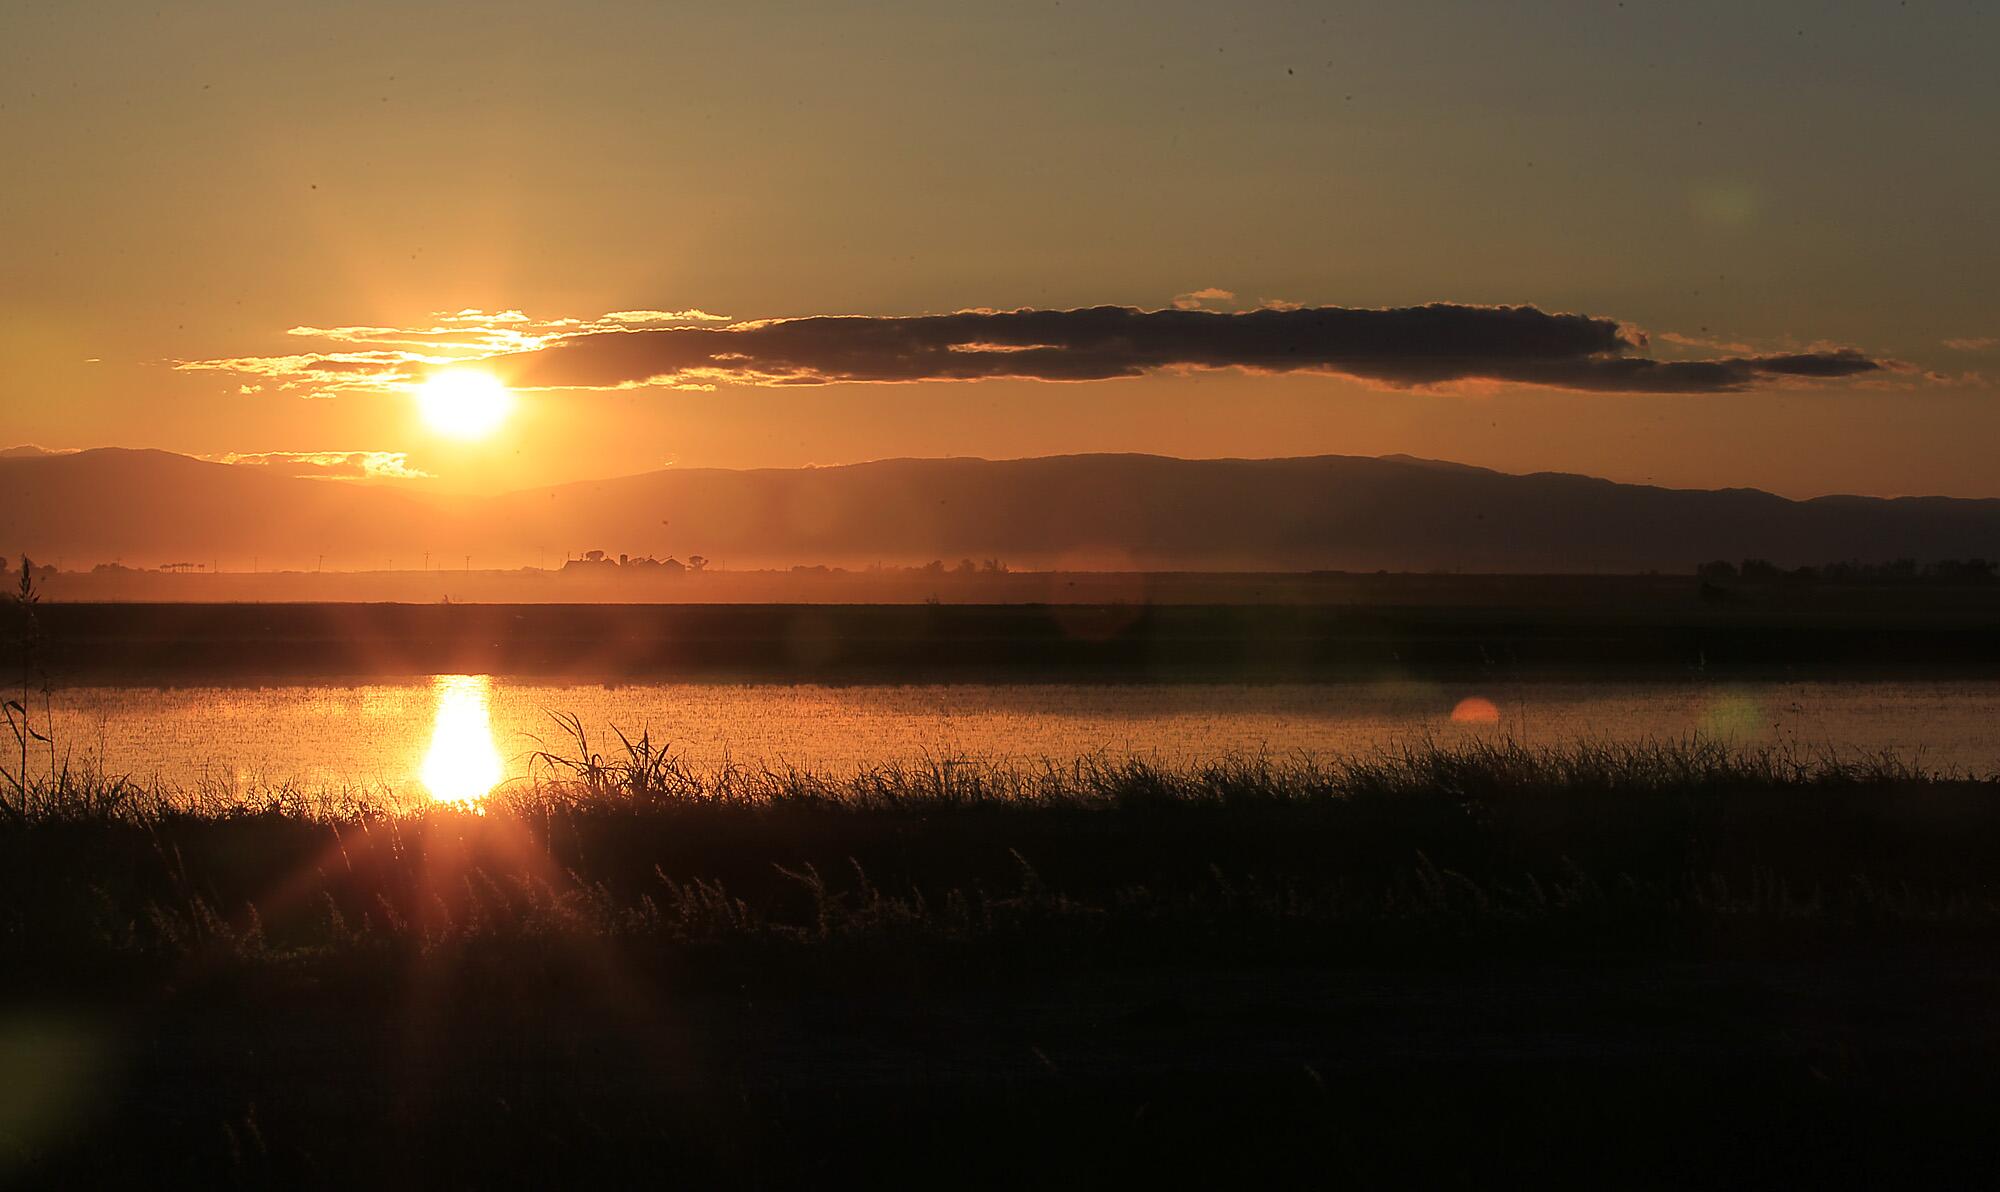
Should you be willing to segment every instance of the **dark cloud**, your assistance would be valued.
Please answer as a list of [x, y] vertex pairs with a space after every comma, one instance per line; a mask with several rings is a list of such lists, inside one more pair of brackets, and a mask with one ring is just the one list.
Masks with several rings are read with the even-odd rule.
[[1115, 307], [1062, 310], [975, 311], [918, 317], [821, 316], [746, 324], [578, 334], [536, 350], [491, 359], [514, 385], [550, 387], [608, 387], [639, 384], [902, 382], [1005, 378], [1076, 381], [1131, 377], [1162, 369], [1240, 369], [1259, 373], [1322, 372], [1405, 386], [1483, 379], [1597, 391], [1725, 393], [1780, 378], [1833, 378], [1879, 370], [1884, 364], [1850, 350], [1668, 362], [1629, 354], [1645, 346], [1644, 337], [1609, 318], [1545, 312], [1537, 308], [1433, 304], [1399, 309], [1316, 308], [1264, 309], [1232, 313], [1185, 309], [1149, 311]]
[[1695, 393], [1740, 391], [1765, 381], [1788, 377], [1815, 379], [1841, 378], [1884, 369], [1887, 365], [1849, 349], [1822, 352], [1763, 356], [1738, 356], [1694, 361], [1662, 361], [1644, 357], [1612, 356], [1569, 361], [1536, 362], [1522, 369], [1504, 365], [1487, 375], [1498, 380], [1607, 392]]
[[1828, 351], [1759, 357], [1737, 362], [1753, 365], [1757, 371], [1769, 374], [1822, 378], [1844, 377], [1885, 367], [1881, 362], [1873, 361], [1852, 348]]

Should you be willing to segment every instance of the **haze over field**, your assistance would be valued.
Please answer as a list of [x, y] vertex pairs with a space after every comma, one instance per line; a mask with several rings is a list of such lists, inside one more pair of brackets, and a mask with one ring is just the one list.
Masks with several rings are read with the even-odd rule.
[[1185, 460], [1139, 455], [1080, 455], [1018, 460], [914, 459], [809, 469], [679, 469], [486, 496], [439, 493], [417, 486], [297, 478], [154, 451], [102, 450], [0, 459], [0, 546], [75, 569], [113, 560], [144, 568], [186, 560], [233, 570], [422, 568], [553, 566], [585, 551], [707, 558], [738, 568], [998, 559], [1015, 568], [1202, 570], [1688, 571], [1708, 559], [1767, 558], [1784, 565], [2000, 555], [2000, 500], [1832, 497], [1797, 502], [1754, 490], [1674, 490], [1561, 474], [1516, 475], [1407, 457]]

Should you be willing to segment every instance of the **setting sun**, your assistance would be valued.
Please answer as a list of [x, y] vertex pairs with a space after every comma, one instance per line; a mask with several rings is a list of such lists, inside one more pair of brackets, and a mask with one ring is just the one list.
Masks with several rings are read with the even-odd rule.
[[417, 391], [419, 409], [426, 423], [439, 432], [453, 437], [469, 439], [482, 437], [492, 432], [505, 420], [513, 405], [513, 395], [504, 383], [489, 373], [464, 368], [438, 373], [425, 381]]

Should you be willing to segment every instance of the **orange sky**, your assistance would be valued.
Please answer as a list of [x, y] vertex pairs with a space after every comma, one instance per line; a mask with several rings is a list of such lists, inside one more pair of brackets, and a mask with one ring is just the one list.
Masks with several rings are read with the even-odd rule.
[[[1755, 485], [1796, 496], [1831, 491], [2000, 495], [1990, 463], [2000, 342], [2000, 164], [1984, 148], [1999, 110], [1985, 57], [1995, 16], [1963, 3], [1545, 8], [1530, 17], [1453, 4], [1343, 14], [1326, 5], [758, 6], [694, 13], [651, 4], [436, 6], [51, 6], [10, 15], [0, 46], [0, 212], [0, 439], [64, 449], [116, 443], [215, 456], [372, 451], [441, 485], [489, 489], [679, 465], [767, 466], [915, 455], [1147, 451], [1189, 456], [1407, 452], [1515, 470], [1557, 469], [1678, 485]], [[1895, 367], [1844, 380], [1760, 382], [1732, 392], [1630, 394], [1481, 381], [1412, 389], [1345, 374], [1175, 370], [1076, 385], [1024, 380], [526, 391], [496, 435], [467, 445], [436, 434], [401, 392], [340, 393], [174, 363], [325, 351], [293, 327], [435, 327], [437, 312], [522, 310], [539, 321], [694, 308], [738, 320], [1116, 305], [1155, 310], [1208, 287], [1207, 309], [1517, 304], [1600, 316], [1651, 334], [1641, 354], [1667, 359], [1767, 356], [1846, 346]]]

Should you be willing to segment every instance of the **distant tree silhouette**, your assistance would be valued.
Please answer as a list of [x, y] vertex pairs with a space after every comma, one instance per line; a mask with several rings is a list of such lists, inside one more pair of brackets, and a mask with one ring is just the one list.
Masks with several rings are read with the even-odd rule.
[[1972, 583], [1990, 583], [1996, 579], [1996, 567], [2000, 565], [1980, 557], [1975, 557], [1967, 560], [1947, 559], [1934, 564], [1931, 570], [1934, 576], [1945, 582]]
[[1719, 581], [1740, 579], [1765, 582], [1780, 581], [1793, 584], [1923, 584], [1956, 585], [1993, 583], [2000, 579], [2000, 562], [1977, 557], [1966, 559], [1950, 558], [1923, 565], [1908, 557], [1881, 563], [1869, 563], [1853, 560], [1830, 562], [1820, 566], [1800, 565], [1788, 571], [1762, 558], [1746, 558], [1739, 567], [1723, 560], [1701, 564], [1695, 569], [1706, 590]]

